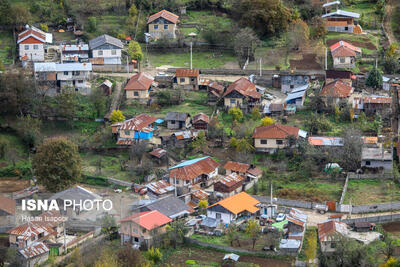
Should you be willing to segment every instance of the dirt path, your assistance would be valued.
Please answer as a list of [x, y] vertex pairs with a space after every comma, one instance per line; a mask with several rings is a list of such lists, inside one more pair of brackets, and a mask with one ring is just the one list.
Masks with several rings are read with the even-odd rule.
[[[119, 107], [121, 96], [121, 91], [122, 83], [117, 81], [116, 83], [115, 90], [112, 101], [111, 103], [109, 112], [104, 117], [109, 119], [110, 116], [112, 111], [118, 109]], [[106, 74], [109, 76], [112, 76], [108, 74]], [[124, 77], [126, 76], [121, 76]]]
[[393, 33], [391, 25], [392, 15], [398, 3], [395, 2], [398, 0], [388, 0], [386, 1], [385, 10], [385, 15], [383, 25], [388, 38], [390, 44], [397, 42], [396, 38]]

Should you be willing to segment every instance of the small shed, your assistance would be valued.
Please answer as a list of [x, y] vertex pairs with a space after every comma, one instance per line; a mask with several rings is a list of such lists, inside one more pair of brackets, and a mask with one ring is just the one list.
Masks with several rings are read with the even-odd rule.
[[225, 260], [231, 260], [236, 262], [238, 261], [240, 256], [236, 254], [232, 253], [228, 254], [225, 254], [224, 258], [222, 259]]
[[200, 130], [207, 130], [209, 122], [209, 116], [203, 113], [199, 113], [193, 117], [192, 123], [194, 128]]
[[301, 244], [301, 242], [300, 240], [292, 239], [282, 239], [279, 246], [280, 250], [285, 253], [297, 253], [300, 248]]
[[219, 221], [219, 220], [209, 217], [205, 217], [200, 224], [200, 228], [207, 231], [212, 231], [216, 228], [218, 227]]
[[374, 225], [372, 223], [365, 221], [358, 221], [360, 222], [355, 222], [354, 225], [354, 230], [358, 232], [367, 232], [371, 230], [372, 230]]
[[167, 153], [167, 150], [161, 148], [157, 148], [152, 151], [148, 153], [153, 157], [151, 158], [153, 158], [157, 160], [160, 165], [162, 161], [163, 160], [167, 157], [165, 157]]
[[112, 86], [113, 86], [112, 82], [107, 79], [98, 87], [101, 88], [106, 96], [111, 95], [112, 93]]

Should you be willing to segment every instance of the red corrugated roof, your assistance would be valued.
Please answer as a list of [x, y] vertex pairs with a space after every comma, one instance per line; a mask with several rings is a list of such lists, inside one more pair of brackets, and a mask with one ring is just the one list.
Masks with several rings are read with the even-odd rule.
[[5, 197], [1, 195], [0, 196], [0, 210], [2, 210], [12, 215], [16, 214], [15, 213], [16, 207], [16, 201], [10, 198]]
[[371, 97], [364, 97], [363, 100], [364, 103], [368, 103], [381, 104], [388, 104], [392, 103], [392, 98], [390, 97], [375, 97], [369, 96]]
[[272, 124], [272, 125], [256, 127], [253, 134], [253, 138], [277, 139], [283, 139], [291, 135], [298, 137], [298, 134], [300, 129], [292, 126], [286, 125], [276, 124]]
[[22, 32], [18, 35], [18, 38], [17, 43], [19, 43], [23, 40], [29, 37], [31, 37], [43, 43], [44, 43], [46, 39], [45, 35], [44, 35], [41, 33], [32, 29], [33, 28], [30, 28]]
[[170, 170], [169, 177], [176, 177], [177, 179], [186, 180], [191, 180], [203, 174], [208, 174], [214, 171], [219, 165], [217, 162], [210, 157], [207, 157], [190, 165], [182, 166], [184, 167], [175, 168]]
[[249, 164], [236, 162], [230, 161], [229, 161], [224, 165], [224, 169], [230, 170], [236, 172], [242, 173], [246, 173], [249, 170], [250, 166]]
[[161, 17], [175, 24], [176, 23], [178, 22], [179, 16], [178, 16], [173, 13], [166, 10], [162, 10], [150, 16], [147, 22], [148, 23], [150, 23], [155, 20]]
[[209, 116], [207, 116], [207, 115], [203, 113], [200, 113], [194, 116], [192, 122], [194, 123], [198, 123], [196, 122], [202, 121], [206, 123], [209, 123]]
[[340, 41], [330, 46], [330, 50], [332, 51], [342, 46], [345, 47], [346, 47], [354, 51], [354, 52], [361, 53], [361, 49], [345, 41]]
[[344, 46], [340, 46], [331, 52], [333, 58], [334, 57], [356, 57], [356, 55], [355, 51], [351, 50], [351, 49]]
[[231, 93], [231, 92], [236, 91], [244, 96], [248, 96], [257, 99], [261, 98], [262, 95], [258, 92], [257, 92], [255, 84], [254, 84], [247, 79], [243, 77], [242, 77], [231, 84], [230, 84], [223, 96], [225, 97], [226, 96]]
[[149, 126], [157, 120], [157, 118], [147, 114], [140, 114], [130, 119], [123, 122], [119, 128], [121, 130], [135, 130], [140, 131], [147, 132], [152, 129]]
[[164, 225], [172, 221], [173, 220], [156, 210], [151, 210], [153, 211], [147, 211], [132, 215], [120, 221], [123, 222], [133, 222], [139, 224], [139, 225], [147, 230], [151, 230]]
[[344, 223], [332, 220], [333, 221], [329, 221], [322, 223], [318, 224], [318, 233], [320, 241], [330, 241], [335, 235], [340, 234], [344, 234], [347, 229], [347, 225]]
[[228, 187], [231, 187], [239, 183], [242, 183], [245, 179], [245, 178], [241, 176], [234, 172], [227, 176], [226, 176], [218, 181], [216, 182], [219, 183], [220, 183]]
[[164, 149], [161, 148], [157, 148], [153, 150], [154, 151], [149, 152], [149, 154], [158, 158], [160, 158], [166, 154], [168, 152]]
[[124, 89], [127, 90], [148, 90], [151, 86], [154, 80], [153, 78], [146, 74], [142, 72], [132, 76], [128, 83], [126, 85]]
[[332, 82], [325, 85], [321, 91], [319, 95], [325, 97], [345, 98], [350, 96], [352, 92], [352, 86], [340, 80], [336, 80]]
[[176, 77], [198, 77], [200, 75], [200, 71], [197, 69], [176, 69]]

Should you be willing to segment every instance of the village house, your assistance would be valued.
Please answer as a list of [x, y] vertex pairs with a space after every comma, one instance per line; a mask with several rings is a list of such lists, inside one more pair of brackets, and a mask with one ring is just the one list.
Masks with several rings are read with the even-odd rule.
[[123, 48], [123, 44], [122, 41], [114, 37], [105, 34], [97, 37], [89, 41], [89, 45], [91, 53], [91, 62], [95, 65], [109, 65], [121, 64], [121, 52]]
[[361, 162], [361, 166], [362, 168], [371, 169], [381, 169], [388, 172], [392, 171], [393, 166], [393, 157], [391, 151], [386, 149], [382, 147], [375, 147], [377, 148], [369, 147], [363, 147], [362, 149]]
[[264, 112], [263, 113], [270, 116], [279, 116], [284, 114], [284, 104], [280, 103], [272, 103], [270, 104], [266, 104], [264, 108]]
[[300, 129], [292, 126], [279, 124], [272, 124], [272, 125], [256, 127], [253, 134], [254, 144], [256, 151], [273, 153], [279, 149], [285, 148], [289, 146], [287, 139], [290, 135], [297, 139], [298, 137], [306, 138], [307, 133]]
[[336, 80], [340, 80], [350, 85], [354, 84], [353, 83], [353, 80], [356, 78], [351, 71], [341, 70], [326, 70], [326, 75], [325, 84], [328, 84], [335, 81]]
[[244, 177], [245, 179], [243, 182], [244, 186], [244, 190], [246, 190], [253, 186], [258, 180], [262, 175], [262, 170], [257, 168], [252, 165], [238, 162], [229, 161], [224, 165], [224, 169], [226, 170], [226, 175], [230, 175], [231, 173], [235, 173], [240, 175]]
[[360, 34], [362, 33], [362, 29], [360, 25], [355, 25], [354, 23], [354, 19], [358, 19], [360, 18], [360, 14], [352, 12], [342, 10], [338, 9], [338, 10], [322, 15], [322, 16], [325, 20], [327, 30], [330, 31], [348, 33]]
[[38, 62], [45, 61], [45, 55], [48, 50], [48, 44], [51, 44], [53, 38], [52, 34], [43, 32], [43, 31], [36, 28], [28, 26], [28, 28], [22, 32], [18, 34], [17, 43], [19, 46], [19, 59], [24, 62], [29, 61]]
[[344, 41], [340, 41], [330, 46], [331, 53], [333, 60], [333, 66], [335, 69], [338, 68], [354, 68], [355, 66], [356, 57], [360, 56], [361, 54], [361, 49], [357, 47], [356, 47], [349, 43]]
[[286, 253], [297, 253], [301, 249], [303, 242], [307, 219], [307, 215], [303, 212], [297, 209], [292, 208], [286, 218], [288, 222], [287, 225], [287, 232], [284, 238], [280, 240], [280, 250]]
[[162, 10], [150, 16], [147, 22], [148, 30], [148, 31], [150, 35], [153, 40], [156, 40], [162, 37], [166, 37], [172, 39], [176, 39], [177, 24], [179, 20], [179, 16], [176, 15], [166, 10]]
[[162, 148], [156, 148], [150, 152], [148, 153], [159, 162], [157, 163], [160, 164], [161, 164], [164, 159], [167, 160], [167, 150], [166, 150]]
[[[200, 189], [200, 187], [193, 186], [191, 189], [192, 190], [190, 194], [190, 199], [187, 203], [188, 206], [194, 209], [197, 209], [199, 204], [199, 202], [203, 200], [208, 201], [209, 195], [208, 193]], [[186, 202], [186, 199], [185, 200]]]
[[226, 198], [212, 205], [207, 208], [207, 217], [215, 219], [226, 225], [228, 225], [233, 222], [237, 222], [243, 219], [247, 219], [251, 217], [256, 215], [257, 212], [259, 212], [259, 207], [260, 201], [254, 198], [245, 192], [242, 192]]
[[139, 72], [139, 73], [132, 76], [129, 80], [124, 89], [126, 93], [126, 98], [129, 100], [136, 100], [140, 102], [144, 102], [144, 103], [148, 101], [154, 78], [147, 74], [143, 72]]
[[157, 124], [158, 120], [157, 118], [147, 114], [140, 114], [136, 116], [123, 122], [115, 123], [111, 125], [113, 133], [117, 135], [117, 145], [132, 145], [137, 141], [144, 140], [148, 140], [152, 139], [157, 128]]
[[47, 62], [43, 63], [34, 63], [34, 67], [35, 77], [41, 90], [45, 90], [53, 95], [63, 89], [70, 89], [85, 95], [90, 94], [90, 90], [91, 86], [89, 81], [91, 77], [92, 67], [92, 63], [62, 63]]
[[182, 88], [188, 90], [199, 90], [199, 83], [200, 71], [197, 69], [176, 69], [176, 72], [174, 80], [174, 88]]
[[334, 220], [331, 220], [326, 222], [318, 224], [318, 235], [320, 243], [321, 251], [324, 252], [333, 252], [335, 251], [337, 246], [337, 242], [339, 242], [341, 238], [347, 236], [348, 232], [347, 226], [345, 223]]
[[88, 63], [89, 61], [89, 45], [84, 43], [79, 43], [81, 44], [64, 44], [60, 45], [61, 61], [61, 63], [77, 63], [75, 62], [84, 63]]
[[292, 105], [298, 107], [302, 107], [305, 99], [307, 88], [308, 90], [308, 85], [305, 85], [300, 87], [294, 88], [290, 93], [289, 91], [288, 95], [285, 100], [286, 105]]
[[237, 107], [243, 109], [247, 112], [252, 110], [255, 107], [260, 105], [261, 95], [257, 90], [255, 84], [243, 77], [229, 85], [226, 91], [223, 95], [225, 108], [229, 109], [230, 108]]
[[25, 267], [34, 267], [39, 265], [47, 261], [49, 257], [50, 248], [44, 243], [42, 242], [34, 242], [29, 248], [25, 248], [23, 249], [17, 250], [16, 259], [18, 266]]
[[207, 130], [208, 128], [209, 120], [209, 116], [203, 113], [199, 113], [193, 117], [192, 124], [194, 129], [199, 130]]
[[151, 211], [146, 211], [134, 214], [121, 220], [120, 230], [121, 238], [121, 243], [124, 244], [128, 243], [139, 247], [143, 246], [149, 249], [153, 242], [153, 233], [157, 232], [158, 235], [166, 233], [166, 224], [170, 223], [173, 220], [156, 210]]
[[161, 142], [163, 146], [170, 146], [178, 148], [182, 148], [186, 147], [191, 144], [192, 141], [197, 137], [199, 132], [194, 130], [185, 130], [187, 131], [183, 131], [175, 132], [168, 136], [160, 136]]
[[195, 211], [180, 199], [172, 195], [168, 195], [168, 196], [152, 200], [145, 201], [148, 202], [141, 205], [134, 202], [132, 205], [131, 212], [136, 213], [155, 210], [170, 218], [171, 219], [175, 219], [186, 216]]
[[210, 82], [207, 87], [208, 93], [208, 104], [211, 105], [216, 105], [217, 103], [221, 98], [224, 92], [225, 88], [224, 86], [216, 82]]
[[218, 197], [218, 192], [222, 198], [225, 198], [233, 195], [242, 191], [242, 187], [245, 180], [245, 178], [237, 173], [233, 172], [233, 173], [229, 174], [216, 182], [214, 185], [214, 192], [216, 192]]
[[[82, 204], [86, 200], [91, 200], [93, 201], [102, 199], [102, 197], [80, 186], [76, 186], [57, 193], [50, 197], [49, 200], [56, 200], [61, 211], [61, 214], [68, 217], [70, 219], [77, 219], [77, 220], [81, 219], [81, 213], [85, 215], [82, 219], [87, 220], [91, 218], [96, 221], [96, 216], [101, 214], [105, 211], [103, 209], [90, 211], [86, 211], [78, 207], [68, 206], [64, 208], [65, 203], [70, 200], [77, 202], [82, 201]], [[93, 216], [88, 216], [89, 214], [93, 214]]]
[[319, 95], [322, 98], [326, 105], [332, 106], [335, 105], [340, 105], [340, 103], [349, 103], [349, 99], [353, 92], [353, 87], [350, 85], [340, 80], [336, 80], [332, 82], [325, 85], [320, 92]]
[[213, 183], [213, 178], [217, 178], [219, 164], [209, 156], [205, 156], [207, 157], [203, 157], [185, 161], [173, 167], [169, 168], [169, 183], [178, 187], [185, 187], [187, 188], [193, 185], [199, 184], [202, 187], [207, 187]]
[[11, 228], [15, 226], [16, 220], [16, 201], [10, 198], [3, 196], [0, 193], [0, 233], [3, 233], [7, 231]]
[[345, 144], [343, 142], [343, 138], [339, 137], [333, 137], [315, 136], [311, 136], [307, 138], [310, 145], [318, 147], [341, 147]]
[[367, 116], [377, 114], [377, 113], [382, 114], [386, 112], [391, 112], [392, 97], [384, 96], [378, 96], [372, 95], [374, 96], [354, 97], [353, 101], [353, 105], [352, 105], [356, 113], [357, 114], [361, 114], [359, 113], [364, 112]]
[[165, 117], [165, 121], [167, 122], [167, 128], [175, 130], [176, 129], [187, 129], [191, 127], [191, 117], [189, 113], [175, 112], [168, 112]]
[[282, 75], [277, 77], [276, 79], [280, 79], [281, 89], [282, 93], [286, 94], [291, 92], [295, 89], [300, 88], [308, 88], [310, 79], [309, 76], [305, 75], [295, 74], [285, 74], [287, 75]]

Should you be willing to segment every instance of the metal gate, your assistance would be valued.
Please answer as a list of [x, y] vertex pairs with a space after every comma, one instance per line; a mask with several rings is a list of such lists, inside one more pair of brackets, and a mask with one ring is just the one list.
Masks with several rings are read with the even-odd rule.
[[327, 201], [326, 204], [328, 207], [328, 211], [336, 211], [336, 202], [332, 201]]

